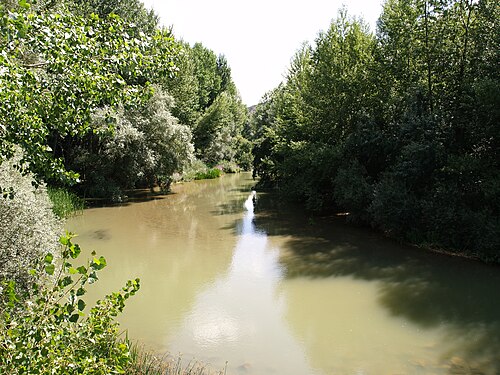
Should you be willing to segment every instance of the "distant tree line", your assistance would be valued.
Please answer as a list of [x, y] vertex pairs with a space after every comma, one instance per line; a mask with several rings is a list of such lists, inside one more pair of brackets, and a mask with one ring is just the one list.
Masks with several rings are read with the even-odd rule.
[[377, 32], [374, 36], [362, 20], [349, 17], [343, 9], [327, 30], [319, 34], [314, 45], [303, 45], [294, 57], [285, 81], [264, 97], [252, 116], [252, 131], [256, 139], [254, 167], [262, 185], [275, 186], [287, 198], [303, 201], [311, 210], [335, 210], [349, 213], [348, 219], [353, 222], [371, 225], [394, 237], [410, 242], [467, 254], [487, 260], [500, 261], [500, 160], [499, 156], [500, 128], [500, 9], [498, 2], [489, 0], [387, 0], [377, 24]]

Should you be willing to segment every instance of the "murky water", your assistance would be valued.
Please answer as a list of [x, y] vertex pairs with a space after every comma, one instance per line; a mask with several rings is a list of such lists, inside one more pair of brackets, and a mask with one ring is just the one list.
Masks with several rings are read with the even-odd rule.
[[194, 358], [210, 363], [213, 369], [222, 369], [228, 360], [227, 374], [284, 375], [341, 374], [500, 374], [500, 268], [424, 253], [415, 249], [399, 246], [368, 231], [345, 226], [339, 218], [310, 218], [303, 212], [278, 203], [274, 197], [262, 193], [252, 194], [251, 187], [254, 183], [247, 173], [209, 181], [200, 181], [174, 186], [173, 194], [116, 207], [90, 209], [68, 222], [68, 229], [79, 233], [78, 243], [88, 250], [95, 250], [106, 257], [109, 265], [94, 288], [93, 296], [101, 296], [121, 287], [128, 278], [141, 277], [141, 291], [129, 301], [120, 322], [131, 338], [140, 340], [155, 350], [182, 354], [186, 361]]

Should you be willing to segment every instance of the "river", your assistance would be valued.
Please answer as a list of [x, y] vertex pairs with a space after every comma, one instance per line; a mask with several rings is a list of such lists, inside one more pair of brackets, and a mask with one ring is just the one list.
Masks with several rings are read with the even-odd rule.
[[94, 250], [107, 258], [108, 267], [102, 271], [99, 282], [91, 287], [91, 298], [97, 298], [120, 288], [129, 278], [141, 278], [141, 291], [129, 300], [119, 322], [133, 340], [139, 340], [152, 350], [181, 354], [186, 361], [195, 358], [209, 364], [213, 370], [223, 369], [227, 360], [227, 374], [276, 375], [385, 374], [500, 374], [500, 268], [426, 252], [394, 243], [369, 230], [354, 228], [343, 223], [343, 218], [333, 217], [312, 218], [299, 209], [282, 204], [269, 194], [250, 192], [254, 183], [250, 174], [242, 173], [213, 180], [197, 181], [175, 185], [171, 194], [133, 201], [119, 206], [87, 209], [84, 214], [70, 219], [66, 228], [79, 234], [75, 241], [87, 251]]

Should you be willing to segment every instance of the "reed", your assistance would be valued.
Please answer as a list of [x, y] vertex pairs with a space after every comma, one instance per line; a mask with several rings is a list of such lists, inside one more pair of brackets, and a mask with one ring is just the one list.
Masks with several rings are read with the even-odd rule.
[[194, 360], [191, 361], [187, 364], [185, 364], [181, 356], [174, 356], [167, 354], [160, 356], [155, 355], [153, 352], [146, 350], [143, 346], [136, 343], [131, 343], [127, 338], [126, 340], [130, 348], [131, 363], [127, 369], [126, 373], [130, 375], [226, 375], [226, 369], [219, 371], [214, 371], [201, 362]]
[[53, 211], [59, 218], [64, 219], [74, 215], [82, 212], [85, 206], [85, 203], [83, 199], [79, 197], [74, 193], [67, 190], [63, 188], [58, 188], [48, 187], [47, 190], [49, 197], [53, 204]]
[[222, 175], [222, 171], [220, 169], [216, 168], [211, 168], [213, 169], [210, 169], [206, 172], [201, 172], [196, 174], [195, 179], [195, 180], [210, 179], [214, 179], [219, 177]]

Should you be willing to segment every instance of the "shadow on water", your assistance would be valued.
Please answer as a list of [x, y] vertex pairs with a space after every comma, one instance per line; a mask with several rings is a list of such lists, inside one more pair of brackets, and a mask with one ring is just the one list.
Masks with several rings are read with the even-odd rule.
[[[235, 187], [227, 190], [228, 193], [237, 197], [233, 199], [228, 200], [223, 203], [217, 205], [215, 210], [210, 211], [212, 215], [217, 216], [241, 214], [243, 205], [247, 198], [247, 194], [249, 194], [252, 192], [255, 181], [249, 177], [244, 180], [244, 186]], [[232, 229], [230, 228], [224, 228], [227, 229]]]
[[[471, 373], [500, 374], [500, 268], [428, 252], [414, 247], [400, 245], [372, 231], [346, 225], [343, 219], [338, 217], [311, 218], [302, 210], [280, 204], [271, 194], [259, 194], [256, 204], [254, 223], [258, 231], [266, 232], [269, 237], [277, 235], [290, 237], [285, 246], [285, 254], [280, 258], [288, 278], [304, 277], [317, 278], [347, 276], [380, 284], [378, 301], [391, 315], [408, 319], [423, 329], [443, 329], [447, 340], [444, 358], [450, 373], [463, 374]], [[223, 214], [241, 209], [241, 202], [236, 200], [213, 214]], [[240, 229], [236, 222], [232, 228], [236, 233]]]
[[233, 199], [228, 202], [224, 203], [218, 205], [215, 210], [211, 211], [211, 215], [212, 214], [216, 216], [229, 215], [240, 214], [242, 210], [242, 206], [244, 201], [244, 199]]
[[127, 196], [116, 201], [104, 198], [87, 198], [85, 201], [87, 207], [90, 208], [114, 207], [123, 206], [129, 206], [133, 204], [164, 200], [168, 196], [176, 193], [171, 192], [163, 193], [152, 193], [140, 192], [133, 195]]

